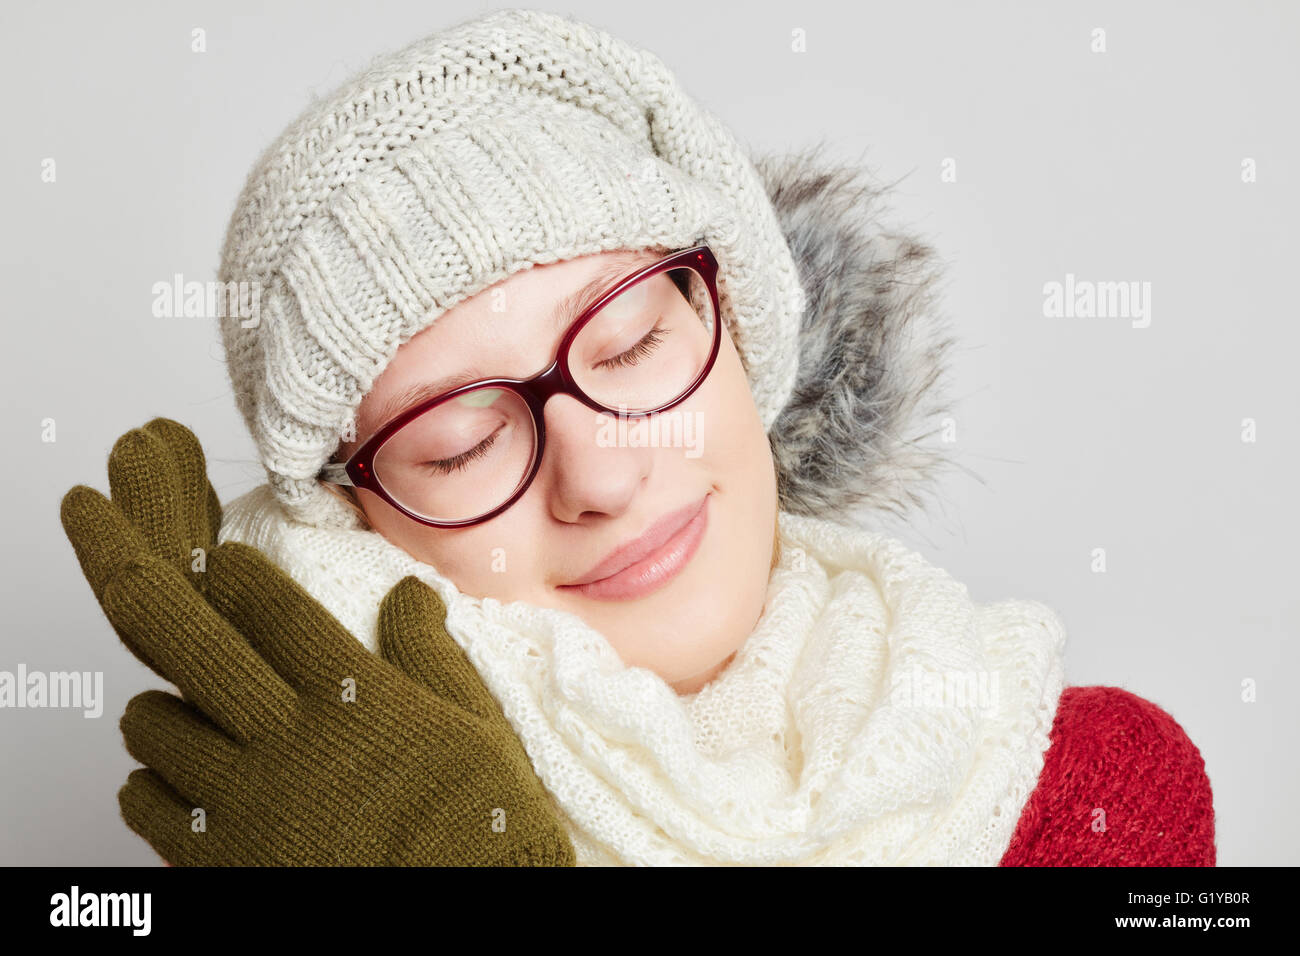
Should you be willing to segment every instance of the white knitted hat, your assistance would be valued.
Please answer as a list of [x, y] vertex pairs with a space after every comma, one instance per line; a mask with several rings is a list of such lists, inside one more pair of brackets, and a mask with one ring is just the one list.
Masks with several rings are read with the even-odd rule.
[[354, 513], [316, 480], [371, 386], [402, 344], [460, 301], [530, 266], [625, 248], [709, 244], [719, 263], [719, 291], [724, 321], [741, 356], [763, 425], [769, 431], [795, 386], [802, 293], [794, 261], [755, 165], [723, 124], [683, 91], [661, 59], [574, 19], [538, 11], [506, 9], [459, 25], [380, 58], [351, 82], [304, 113], [263, 153], [242, 190], [223, 246], [220, 280], [254, 283], [261, 293], [258, 321], [220, 320], [236, 400], [259, 448], [274, 493], [293, 518], [319, 527], [352, 526]]

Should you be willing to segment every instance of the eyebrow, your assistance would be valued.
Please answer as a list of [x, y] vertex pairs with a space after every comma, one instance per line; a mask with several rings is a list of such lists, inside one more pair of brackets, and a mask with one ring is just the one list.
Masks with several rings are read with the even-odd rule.
[[[557, 302], [550, 312], [547, 320], [553, 330], [559, 331], [575, 321], [579, 315], [593, 304], [616, 281], [668, 255], [667, 250], [639, 250], [635, 251], [621, 251], [614, 255], [582, 286]], [[371, 431], [372, 435], [394, 418], [415, 406], [442, 393], [486, 377], [481, 366], [476, 363], [454, 373], [409, 388], [385, 403], [375, 417], [379, 424]]]

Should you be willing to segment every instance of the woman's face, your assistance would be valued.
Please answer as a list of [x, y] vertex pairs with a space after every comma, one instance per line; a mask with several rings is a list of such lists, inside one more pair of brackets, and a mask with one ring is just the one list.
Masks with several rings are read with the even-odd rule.
[[[682, 694], [696, 692], [724, 668], [762, 614], [773, 553], [777, 499], [773, 458], [738, 355], [725, 328], [713, 371], [688, 399], [659, 417], [680, 416], [682, 429], [661, 429], [659, 448], [611, 438], [611, 421], [568, 395], [554, 395], [544, 408], [546, 443], [539, 469], [527, 491], [504, 512], [476, 526], [441, 530], [416, 523], [366, 489], [357, 494], [372, 528], [419, 560], [434, 566], [466, 594], [569, 610], [605, 636], [626, 665], [649, 667]], [[664, 254], [647, 250], [604, 253], [523, 270], [451, 309], [401, 347], [359, 406], [356, 441], [340, 445], [341, 461], [404, 407], [387, 407], [420, 386], [463, 371], [475, 370], [472, 379], [531, 377], [551, 364], [569, 321], [553, 326], [547, 317], [562, 300], [594, 279], [604, 288]], [[647, 533], [660, 545], [618, 574], [605, 573], [628, 562], [626, 553], [606, 559]], [[646, 419], [625, 421], [627, 433], [649, 434]], [[594, 571], [606, 576], [579, 587]]]

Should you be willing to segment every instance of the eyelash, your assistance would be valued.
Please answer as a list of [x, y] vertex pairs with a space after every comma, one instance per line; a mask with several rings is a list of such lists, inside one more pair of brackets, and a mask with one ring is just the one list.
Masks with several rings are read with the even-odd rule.
[[638, 364], [640, 358], [647, 356], [660, 344], [667, 330], [661, 329], [656, 325], [641, 340], [628, 350], [613, 358], [595, 364], [597, 368], [607, 368]]
[[499, 428], [473, 448], [452, 458], [427, 462], [427, 465], [443, 474], [449, 474], [461, 468], [485, 454], [495, 441]]

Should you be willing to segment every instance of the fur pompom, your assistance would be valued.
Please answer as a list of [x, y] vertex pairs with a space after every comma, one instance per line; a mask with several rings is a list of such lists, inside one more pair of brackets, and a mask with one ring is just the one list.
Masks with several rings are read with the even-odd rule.
[[798, 376], [793, 394], [768, 433], [777, 469], [780, 508], [789, 512], [843, 520], [861, 517], [863, 512], [883, 512], [898, 516], [923, 504], [923, 493], [948, 461], [945, 451], [926, 441], [939, 427], [938, 417], [952, 410], [945, 393], [946, 363], [955, 342], [935, 307], [941, 266], [933, 249], [919, 239], [886, 228], [879, 222], [889, 187], [874, 183], [865, 171], [827, 161], [820, 145], [798, 154], [756, 158], [755, 162], [797, 264], [806, 299], [799, 339]]

